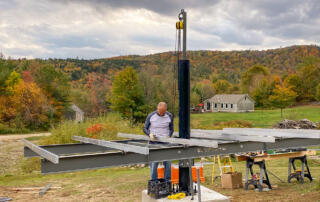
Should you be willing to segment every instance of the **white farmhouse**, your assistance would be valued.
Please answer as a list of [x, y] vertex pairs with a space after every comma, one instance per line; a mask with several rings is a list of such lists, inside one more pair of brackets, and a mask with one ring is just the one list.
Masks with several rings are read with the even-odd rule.
[[254, 110], [254, 105], [255, 103], [253, 99], [247, 94], [217, 94], [211, 98], [204, 101], [204, 107], [205, 111], [220, 112], [253, 112]]

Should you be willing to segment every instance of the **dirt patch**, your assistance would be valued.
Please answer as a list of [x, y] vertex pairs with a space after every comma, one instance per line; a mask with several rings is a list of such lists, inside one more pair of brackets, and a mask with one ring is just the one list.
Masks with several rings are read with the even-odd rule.
[[39, 133], [37, 134], [33, 134], [11, 135], [1, 135], [0, 138], [0, 175], [11, 175], [16, 174], [21, 172], [21, 166], [18, 165], [23, 157], [23, 144], [22, 139], [24, 138], [40, 136], [47, 136], [51, 134], [49, 133]]
[[11, 135], [0, 135], [0, 141], [16, 140], [20, 140], [24, 138], [32, 137], [41, 136], [48, 136], [52, 134], [50, 133], [38, 133], [36, 134], [27, 134]]
[[289, 187], [280, 187], [280, 188], [274, 185], [273, 184], [273, 189], [269, 191], [260, 192], [252, 189], [246, 191], [242, 189], [237, 189], [226, 191], [229, 192], [225, 194], [226, 190], [219, 188], [215, 188], [215, 191], [222, 193], [223, 193], [231, 198], [231, 201], [236, 201], [234, 202], [243, 201], [255, 201], [253, 202], [260, 201], [300, 201], [311, 202], [319, 201], [320, 199], [320, 193], [310, 192], [304, 193], [300, 193]]

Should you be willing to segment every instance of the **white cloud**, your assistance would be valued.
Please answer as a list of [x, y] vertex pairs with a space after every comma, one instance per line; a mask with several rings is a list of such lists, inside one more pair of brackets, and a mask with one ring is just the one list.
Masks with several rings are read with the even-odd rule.
[[60, 58], [76, 57], [83, 58], [97, 58], [133, 54], [147, 54], [174, 50], [175, 41], [175, 24], [180, 5], [184, 6], [188, 13], [188, 49], [195, 50], [202, 50], [266, 49], [297, 44], [314, 44], [320, 40], [320, 16], [318, 12], [320, 6], [317, 0], [295, 1], [284, 0], [275, 2], [267, 1], [193, 1], [167, 0], [159, 2], [145, 0], [141, 1], [136, 0], [124, 1], [83, 0], [79, 1], [70, 0], [66, 1], [40, 0], [18, 0], [12, 1], [0, 0], [0, 52], [12, 57], [45, 58], [53, 57]]

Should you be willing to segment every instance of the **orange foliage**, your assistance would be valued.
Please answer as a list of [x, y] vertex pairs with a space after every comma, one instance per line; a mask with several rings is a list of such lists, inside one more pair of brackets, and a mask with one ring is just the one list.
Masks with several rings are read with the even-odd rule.
[[33, 82], [34, 80], [32, 76], [30, 71], [24, 71], [22, 74], [23, 81], [27, 83]]
[[101, 124], [98, 123], [86, 129], [86, 131], [89, 137], [97, 139], [95, 138], [98, 138], [98, 133], [102, 131], [103, 128]]

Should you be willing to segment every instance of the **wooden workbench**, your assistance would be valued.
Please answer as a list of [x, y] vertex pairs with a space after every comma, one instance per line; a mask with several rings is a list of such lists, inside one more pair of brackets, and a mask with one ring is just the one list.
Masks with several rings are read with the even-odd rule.
[[254, 162], [258, 162], [264, 160], [274, 160], [284, 158], [288, 158], [301, 157], [306, 155], [308, 156], [312, 155], [316, 155], [316, 151], [314, 150], [308, 150], [306, 151], [301, 151], [284, 153], [268, 154], [263, 154], [254, 156], [246, 155], [242, 155], [236, 156], [236, 160], [239, 161], [245, 161], [249, 158], [254, 159]]

